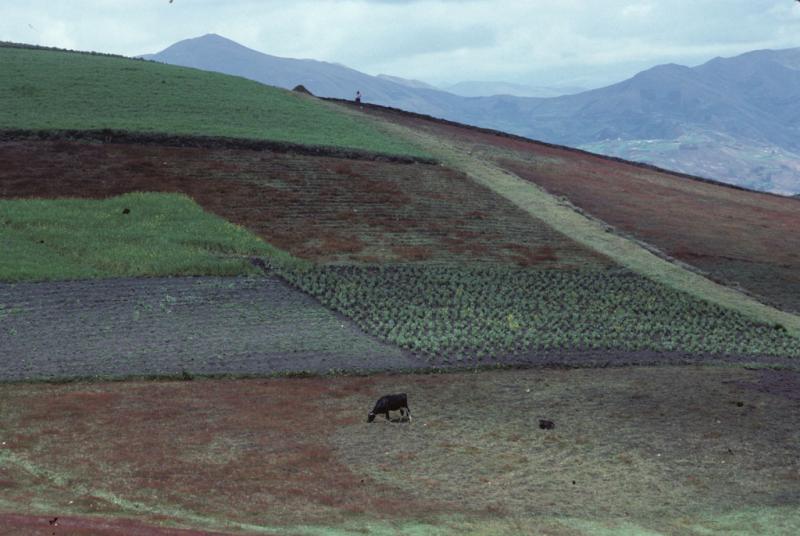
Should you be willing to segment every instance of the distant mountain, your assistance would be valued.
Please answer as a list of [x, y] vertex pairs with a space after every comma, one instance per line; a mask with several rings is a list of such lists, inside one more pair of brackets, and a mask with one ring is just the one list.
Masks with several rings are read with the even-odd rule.
[[180, 42], [158, 53], [143, 58], [246, 77], [260, 82], [289, 89], [301, 84], [318, 96], [350, 99], [360, 89], [366, 102], [385, 105], [611, 155], [720, 180], [755, 189], [787, 194], [800, 193], [800, 49], [754, 51], [732, 58], [717, 58], [695, 68], [673, 64], [661, 65], [642, 72], [625, 81], [599, 89], [551, 98], [534, 98], [505, 95], [469, 98], [430, 88], [427, 84], [383, 75], [376, 78], [340, 65], [312, 60], [287, 59], [263, 54], [213, 34]]
[[438, 90], [440, 89], [434, 86], [418, 80], [408, 79], [403, 78], [384, 74], [378, 74], [377, 78], [395, 83], [401, 85], [412, 88], [421, 89]]
[[564, 95], [573, 94], [585, 91], [585, 88], [573, 87], [562, 87], [556, 86], [552, 87], [538, 86], [534, 86], [505, 82], [483, 81], [466, 81], [442, 88], [449, 92], [460, 96], [469, 97], [478, 97], [502, 95], [506, 95], [522, 97], [554, 97]]
[[752, 188], [783, 193], [800, 193], [800, 52], [799, 48], [779, 51], [757, 51], [726, 59], [718, 58], [694, 68], [671, 64], [654, 67], [618, 84], [574, 95], [542, 100], [487, 100], [482, 103], [484, 114], [491, 109], [495, 126], [517, 121], [513, 130], [523, 135], [653, 164], [676, 170], [724, 180]]
[[274, 86], [290, 89], [302, 84], [315, 95], [352, 100], [357, 90], [362, 92], [365, 102], [386, 104], [437, 116], [444, 116], [449, 106], [443, 106], [442, 102], [455, 97], [441, 91], [411, 86], [405, 79], [402, 84], [395, 80], [371, 76], [338, 64], [306, 59], [290, 59], [263, 54], [215, 34], [210, 34], [200, 37], [181, 41], [158, 53], [139, 56], [145, 59], [239, 76]]

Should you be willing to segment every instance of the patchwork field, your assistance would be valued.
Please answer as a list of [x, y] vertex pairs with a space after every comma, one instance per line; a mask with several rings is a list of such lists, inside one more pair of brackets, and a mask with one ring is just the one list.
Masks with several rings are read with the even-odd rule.
[[[0, 139], [0, 535], [147, 535], [254, 534], [340, 536], [355, 534], [598, 535], [786, 535], [800, 533], [800, 366], [800, 318], [771, 308], [647, 252], [654, 247], [790, 310], [800, 310], [800, 205], [794, 200], [741, 191], [591, 155], [367, 106], [367, 113], [231, 77], [122, 58], [0, 46]], [[364, 421], [376, 398], [389, 392], [408, 392], [414, 422]]]
[[73, 142], [67, 140], [55, 142], [17, 141], [0, 142], [0, 198], [63, 197], [102, 198], [137, 191], [177, 192], [188, 195], [208, 211], [247, 228], [271, 244], [302, 258], [320, 262], [479, 262], [560, 267], [608, 265], [607, 259], [582, 247], [461, 174], [436, 165], [362, 160], [262, 151]]
[[789, 311], [800, 311], [800, 232], [800, 207], [796, 199], [740, 190], [732, 187], [694, 180], [674, 174], [554, 146], [374, 107], [369, 107], [368, 112], [384, 119], [432, 133], [460, 146], [474, 156], [491, 161], [557, 196], [563, 196], [580, 209], [636, 239], [654, 245], [666, 254], [708, 272], [711, 278], [743, 287], [766, 301]]
[[[187, 528], [237, 534], [547, 534], [556, 535], [639, 534], [723, 535], [734, 534], [793, 534], [800, 528], [800, 466], [796, 457], [799, 379], [797, 372], [681, 367], [584, 370], [502, 371], [440, 375], [53, 385], [4, 385], [0, 391], [0, 511], [21, 513], [0, 516], [1, 534], [38, 534], [45, 529], [74, 534], [180, 534], [166, 529]], [[407, 391], [414, 419], [411, 423], [364, 422], [373, 402], [381, 393]], [[555, 429], [540, 430], [539, 419], [553, 420]], [[58, 517], [57, 530], [47, 523]]]
[[[102, 283], [22, 287], [22, 293], [4, 298], [3, 311], [30, 311], [22, 325], [19, 315], [5, 315], [0, 329], [17, 337], [4, 345], [10, 354], [25, 357], [6, 371], [4, 379], [100, 376], [108, 378], [186, 374], [261, 374], [338, 369], [397, 369], [507, 364], [566, 364], [726, 362], [790, 363], [800, 352], [800, 343], [780, 323], [750, 318], [652, 282], [614, 265], [462, 174], [435, 165], [303, 155], [285, 152], [58, 141], [10, 141], [0, 145], [0, 161], [10, 163], [1, 177], [4, 213], [0, 235], [16, 260], [0, 268], [0, 276], [11, 281], [108, 277], [259, 274], [250, 261], [257, 256], [269, 275], [278, 276], [356, 323], [352, 336], [379, 339], [387, 346], [348, 357], [345, 343], [321, 331], [318, 346], [307, 347], [305, 336], [293, 336], [292, 325], [314, 332], [316, 308], [309, 309], [310, 321], [304, 324], [285, 310], [287, 327], [258, 331], [256, 321], [277, 297], [259, 288], [241, 335], [231, 323], [213, 324], [220, 305], [178, 285], [162, 292], [148, 280], [136, 285], [139, 301], [171, 312], [170, 302], [184, 304], [183, 315], [159, 315], [149, 323], [138, 322], [141, 311], [122, 305], [131, 298], [113, 291], [107, 300], [93, 298], [106, 293]], [[61, 332], [59, 317], [84, 318], [89, 314], [93, 321], [66, 326], [78, 346], [30, 343], [37, 333]], [[106, 199], [106, 195], [154, 189], [192, 195], [208, 209], [305, 259], [325, 263], [315, 267], [259, 240], [253, 234], [204, 211], [181, 194], [131, 193]], [[28, 294], [51, 293], [57, 300], [52, 312], [24, 305]], [[69, 293], [90, 298], [87, 313], [69, 309]], [[39, 155], [31, 170], [18, 164]], [[100, 199], [61, 199], [73, 195]]]

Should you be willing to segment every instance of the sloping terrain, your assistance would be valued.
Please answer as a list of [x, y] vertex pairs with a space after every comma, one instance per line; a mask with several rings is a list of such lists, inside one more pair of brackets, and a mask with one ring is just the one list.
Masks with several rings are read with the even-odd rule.
[[64, 197], [103, 198], [133, 191], [177, 192], [187, 194], [206, 209], [261, 236], [266, 241], [299, 257], [321, 262], [401, 262], [412, 261], [491, 262], [529, 266], [608, 266], [608, 260], [579, 245], [458, 173], [435, 164], [385, 162], [382, 158], [370, 160], [249, 150], [172, 147], [126, 143], [104, 144], [65, 141], [12, 141], [0, 144], [0, 198]]
[[[596, 222], [564, 224], [576, 215], [570, 208], [525, 182], [501, 184], [508, 181], [498, 174], [514, 150], [498, 148], [499, 153], [486, 152], [469, 136], [487, 136], [504, 141], [512, 139], [377, 108], [391, 123], [411, 125], [412, 135], [335, 105], [311, 99], [307, 102], [340, 121], [336, 129], [357, 123], [415, 154], [436, 154], [447, 167], [428, 158], [400, 157], [319, 147], [309, 151], [298, 145], [256, 145], [246, 140], [150, 135], [107, 130], [99, 133], [6, 131], [2, 135], [0, 189], [4, 197], [69, 197], [102, 198], [136, 190], [187, 193], [206, 209], [248, 229], [296, 257], [327, 264], [317, 272], [267, 261], [264, 267], [358, 322], [361, 328], [385, 341], [427, 356], [436, 365], [464, 362], [539, 363], [575, 358], [594, 363], [713, 360], [784, 359], [798, 354], [797, 319], [735, 296], [718, 299], [683, 283], [687, 271], [666, 262], [655, 272], [640, 262], [631, 263], [596, 240], [610, 238], [637, 255], [646, 250], [599, 227]], [[389, 265], [390, 270], [373, 273], [372, 268], [337, 271], [331, 264]], [[423, 263], [424, 269], [401, 271], [390, 268], [399, 263]], [[509, 277], [514, 279], [490, 297], [483, 293]], [[430, 302], [416, 303], [417, 293], [439, 296]], [[653, 279], [657, 285], [618, 267], [617, 263]], [[569, 272], [549, 283], [548, 270]], [[29, 240], [42, 242], [35, 228], [26, 231]], [[20, 233], [13, 222], [3, 221], [5, 231]], [[534, 271], [515, 274], [507, 269], [514, 266]], [[575, 163], [571, 161], [550, 171], [555, 174]], [[425, 286], [438, 281], [438, 294]], [[671, 272], [669, 281], [659, 276], [666, 268]], [[656, 308], [647, 301], [661, 295]], [[621, 315], [602, 315], [610, 307]], [[484, 266], [487, 271], [470, 271], [472, 266]], [[72, 126], [68, 117], [58, 117], [67, 126]], [[223, 131], [228, 120], [217, 118]], [[514, 296], [497, 300], [507, 290]], [[155, 128], [169, 131], [169, 122]]]
[[[796, 372], [694, 367], [649, 367], [621, 369], [500, 371], [441, 375], [383, 376], [221, 381], [6, 385], [0, 391], [0, 512], [22, 512], [27, 515], [0, 515], [0, 534], [38, 534], [179, 535], [178, 527], [238, 534], [379, 534], [437, 534], [593, 536], [600, 534], [678, 534], [690, 536], [797, 533], [800, 467], [796, 452], [799, 380]], [[398, 390], [408, 392], [412, 423], [364, 422], [377, 396]], [[552, 420], [554, 429], [540, 430], [539, 419]], [[56, 517], [60, 526], [47, 525]]]
[[360, 149], [395, 154], [420, 153], [417, 149], [382, 134], [370, 126], [346, 116], [307, 97], [236, 77], [118, 57], [61, 51], [11, 47], [0, 43], [0, 101], [0, 129], [80, 129], [84, 130], [125, 129], [130, 131], [238, 137]]
[[303, 83], [318, 96], [351, 99], [359, 88], [369, 102], [581, 148], [766, 191], [788, 194], [799, 193], [800, 137], [797, 127], [800, 86], [800, 49], [754, 51], [730, 58], [716, 58], [695, 68], [672, 64], [656, 66], [608, 87], [551, 98], [527, 98], [513, 96], [513, 92], [484, 97], [468, 98], [424, 87], [415, 87], [378, 77], [372, 77], [337, 64], [272, 57], [247, 48], [215, 34], [184, 40], [151, 57], [159, 61], [237, 75], [287, 89]]
[[[639, 363], [761, 359], [771, 363], [800, 354], [800, 342], [761, 319], [749, 319], [614, 268], [608, 258], [594, 253], [465, 175], [437, 165], [359, 160], [248, 150], [219, 150], [110, 143], [20, 141], [6, 143], [0, 155], [8, 170], [0, 179], [4, 196], [101, 197], [136, 190], [176, 191], [191, 195], [206, 208], [261, 235], [264, 239], [301, 257], [318, 262], [389, 264], [420, 262], [431, 266], [411, 270], [323, 267], [316, 271], [275, 264], [276, 273], [332, 308], [357, 321], [360, 328], [384, 341], [426, 356], [434, 366], [474, 363]], [[243, 373], [354, 367], [354, 363], [339, 356], [323, 365], [306, 357], [295, 363], [276, 363], [265, 357], [272, 342], [256, 341], [240, 365], [237, 350], [202, 343], [210, 332], [200, 329], [199, 348], [219, 357], [214, 369], [187, 364], [173, 350], [169, 354], [192, 373]], [[97, 368], [105, 376], [158, 375], [147, 355], [135, 355], [127, 368], [106, 370], [94, 363], [70, 375]], [[115, 214], [115, 220], [149, 226], [146, 208], [136, 207], [130, 215]], [[68, 351], [45, 348], [36, 354], [51, 356], [55, 367], [72, 360]], [[305, 347], [286, 333], [283, 349], [307, 355]], [[171, 326], [166, 329], [180, 340], [193, 336], [194, 328]], [[376, 367], [408, 368], [411, 364], [376, 359]], [[23, 232], [36, 243], [43, 235], [35, 226]], [[27, 331], [51, 331], [45, 318]], [[103, 330], [111, 334], [126, 322], [121, 317]], [[38, 166], [19, 166], [35, 157]], [[175, 374], [176, 364], [160, 373]], [[135, 339], [141, 325], [131, 325]], [[12, 234], [21, 222], [10, 222]]]
[[[705, 535], [796, 533], [800, 525], [797, 446], [799, 342], [794, 318], [742, 298], [731, 306], [684, 290], [683, 279], [709, 281], [661, 259], [656, 271], [628, 262], [607, 244], [640, 254], [647, 250], [506, 170], [549, 161], [555, 184], [597, 164], [612, 189], [613, 177], [642, 168], [381, 110], [392, 124], [375, 122], [361, 112], [307, 98], [330, 122], [324, 136], [345, 138], [353, 125], [368, 138], [406, 149], [401, 159], [372, 144], [351, 144], [339, 149], [281, 144], [174, 134], [181, 112], [199, 121], [193, 101], [175, 102], [174, 116], [150, 116], [146, 129], [169, 137], [118, 132], [30, 132], [0, 132], [0, 198], [19, 213], [0, 215], [0, 249], [10, 241], [56, 251], [75, 241], [101, 266], [119, 261], [119, 250], [93, 236], [120, 226], [119, 248], [136, 239], [152, 244], [145, 256], [200, 253], [199, 275], [233, 259], [239, 271], [247, 259], [260, 268], [248, 277], [103, 278], [104, 272], [79, 276], [98, 279], [0, 285], [0, 378], [23, 381], [0, 384], [0, 534], [83, 534], [177, 536], [183, 534], [445, 534], [591, 536], [608, 533]], [[414, 422], [363, 422], [376, 397], [392, 392], [408, 392]], [[391, 368], [393, 375], [221, 380], [197, 376], [308, 371], [368, 371]], [[157, 194], [111, 197], [136, 191], [183, 193], [226, 221], [218, 237], [192, 224], [211, 218], [184, 196]], [[181, 200], [197, 214], [186, 221], [147, 207], [165, 198]], [[230, 135], [238, 116], [215, 112], [201, 133]], [[150, 376], [197, 381], [55, 382], [84, 377]], [[456, 365], [471, 369], [453, 374], [402, 375], [396, 369]], [[485, 364], [551, 364], [557, 370], [477, 370]], [[50, 108], [59, 129], [89, 127], [61, 109]], [[725, 367], [613, 367], [607, 365], [721, 362]], [[658, 199], [628, 215], [644, 227]], [[134, 130], [140, 126], [133, 114], [120, 113], [115, 128]], [[61, 203], [82, 206], [86, 219], [54, 212]], [[754, 194], [727, 189], [731, 203]], [[725, 237], [717, 227], [698, 247]], [[679, 283], [667, 286], [657, 277], [668, 271]], [[248, 230], [290, 252], [280, 251], [253, 237]], [[65, 72], [72, 57], [57, 53]], [[59, 219], [73, 221], [49, 235]], [[688, 179], [657, 174], [665, 183]], [[399, 132], [407, 121], [416, 136]], [[76, 277], [63, 271], [50, 279]]]
[[31, 281], [134, 277], [213, 275], [222, 276], [245, 275], [254, 271], [247, 258], [254, 255], [286, 256], [247, 231], [205, 211], [185, 195], [136, 192], [104, 200], [68, 199], [0, 199], [0, 241], [4, 254], [4, 262], [0, 264], [0, 281]]
[[388, 109], [373, 107], [368, 111], [392, 121], [429, 132], [455, 142], [475, 156], [489, 161], [541, 187], [556, 196], [564, 196], [574, 205], [636, 239], [653, 245], [665, 253], [709, 273], [711, 278], [741, 286], [768, 302], [790, 311], [800, 311], [800, 208], [796, 199], [747, 191], [658, 170], [520, 138], [419, 117]]

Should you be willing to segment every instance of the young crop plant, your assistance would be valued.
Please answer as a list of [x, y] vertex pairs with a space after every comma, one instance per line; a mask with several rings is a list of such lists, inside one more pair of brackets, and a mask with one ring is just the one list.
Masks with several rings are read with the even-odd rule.
[[459, 362], [487, 362], [505, 357], [543, 352], [679, 352], [713, 356], [800, 356], [800, 341], [773, 326], [752, 322], [741, 315], [668, 288], [623, 269], [557, 271], [498, 266], [442, 265], [348, 266], [308, 266], [303, 269], [278, 268], [279, 273], [291, 283], [318, 298], [324, 304], [350, 317], [365, 331], [391, 343], [428, 357], [432, 363]]

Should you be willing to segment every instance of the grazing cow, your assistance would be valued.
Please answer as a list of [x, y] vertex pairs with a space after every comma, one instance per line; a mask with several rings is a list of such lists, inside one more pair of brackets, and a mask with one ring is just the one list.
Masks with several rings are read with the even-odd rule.
[[539, 428], [545, 430], [550, 430], [555, 428], [555, 424], [553, 421], [546, 419], [539, 419]]
[[373, 409], [368, 415], [367, 423], [373, 422], [377, 414], [384, 414], [387, 420], [389, 420], [389, 412], [392, 411], [400, 410], [401, 418], [404, 416], [403, 411], [404, 410], [409, 422], [411, 421], [411, 413], [407, 401], [407, 396], [404, 392], [400, 394], [387, 395], [380, 398], [376, 403]]

